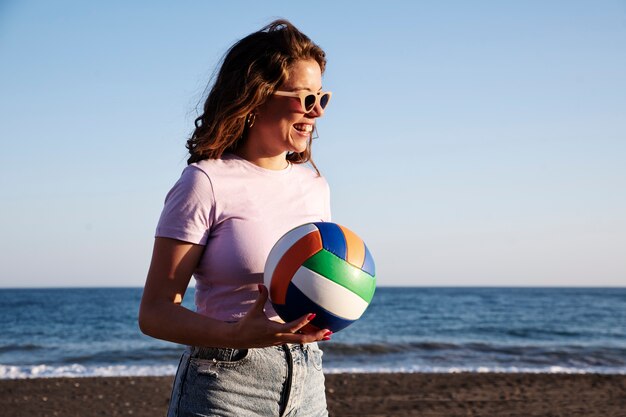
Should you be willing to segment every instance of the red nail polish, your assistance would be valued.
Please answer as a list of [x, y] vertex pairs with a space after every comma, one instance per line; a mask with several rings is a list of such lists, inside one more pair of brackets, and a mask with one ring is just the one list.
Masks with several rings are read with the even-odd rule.
[[[329, 337], [334, 333], [331, 331], [329, 331], [324, 334], [324, 338], [331, 338]], [[325, 340], [327, 339], [323, 339]]]
[[325, 337], [321, 340], [326, 341], [331, 340], [331, 338], [329, 337]]
[[312, 313], [307, 316], [307, 320], [309, 321], [313, 320], [316, 316], [316, 314], [314, 313]]

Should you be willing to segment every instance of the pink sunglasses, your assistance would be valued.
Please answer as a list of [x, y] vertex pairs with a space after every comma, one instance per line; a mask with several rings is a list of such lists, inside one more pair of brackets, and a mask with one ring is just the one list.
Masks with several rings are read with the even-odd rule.
[[295, 97], [299, 98], [303, 109], [305, 113], [311, 112], [318, 103], [318, 101], [322, 109], [325, 109], [329, 102], [332, 95], [332, 93], [328, 91], [321, 91], [314, 93], [306, 91], [296, 92], [280, 91], [276, 91], [274, 95], [289, 97]]

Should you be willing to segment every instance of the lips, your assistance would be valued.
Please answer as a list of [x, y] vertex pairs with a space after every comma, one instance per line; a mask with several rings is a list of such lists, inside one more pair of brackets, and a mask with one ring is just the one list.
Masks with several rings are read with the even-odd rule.
[[300, 132], [305, 133], [311, 133], [313, 130], [313, 126], [312, 124], [300, 123], [296, 123], [298, 124], [294, 124], [293, 127]]

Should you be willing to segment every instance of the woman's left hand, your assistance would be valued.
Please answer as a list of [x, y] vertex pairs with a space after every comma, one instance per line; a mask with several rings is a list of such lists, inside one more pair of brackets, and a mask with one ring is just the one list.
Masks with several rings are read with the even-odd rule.
[[254, 304], [243, 318], [235, 324], [233, 339], [236, 341], [234, 348], [243, 348], [264, 347], [288, 343], [303, 344], [330, 339], [332, 332], [327, 329], [323, 329], [315, 331], [308, 330], [304, 327], [314, 318], [314, 314], [308, 314], [296, 320], [286, 323], [281, 323], [274, 321], [268, 319], [264, 311], [264, 307], [268, 298], [268, 289], [263, 285], [259, 283], [259, 296]]

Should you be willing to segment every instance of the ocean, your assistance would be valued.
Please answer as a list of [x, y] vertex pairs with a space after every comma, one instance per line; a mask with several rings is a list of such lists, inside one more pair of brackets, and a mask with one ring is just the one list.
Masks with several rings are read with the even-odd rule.
[[[461, 288], [379, 287], [371, 305], [359, 321], [333, 336], [331, 341], [320, 343], [324, 353], [324, 366], [327, 373], [351, 372], [482, 372], [587, 373], [626, 374], [626, 288]], [[0, 379], [50, 377], [174, 375], [183, 346], [149, 338], [139, 331], [136, 319], [142, 288], [72, 288], [68, 289], [0, 289]], [[191, 307], [194, 292], [190, 288], [182, 304]]]

